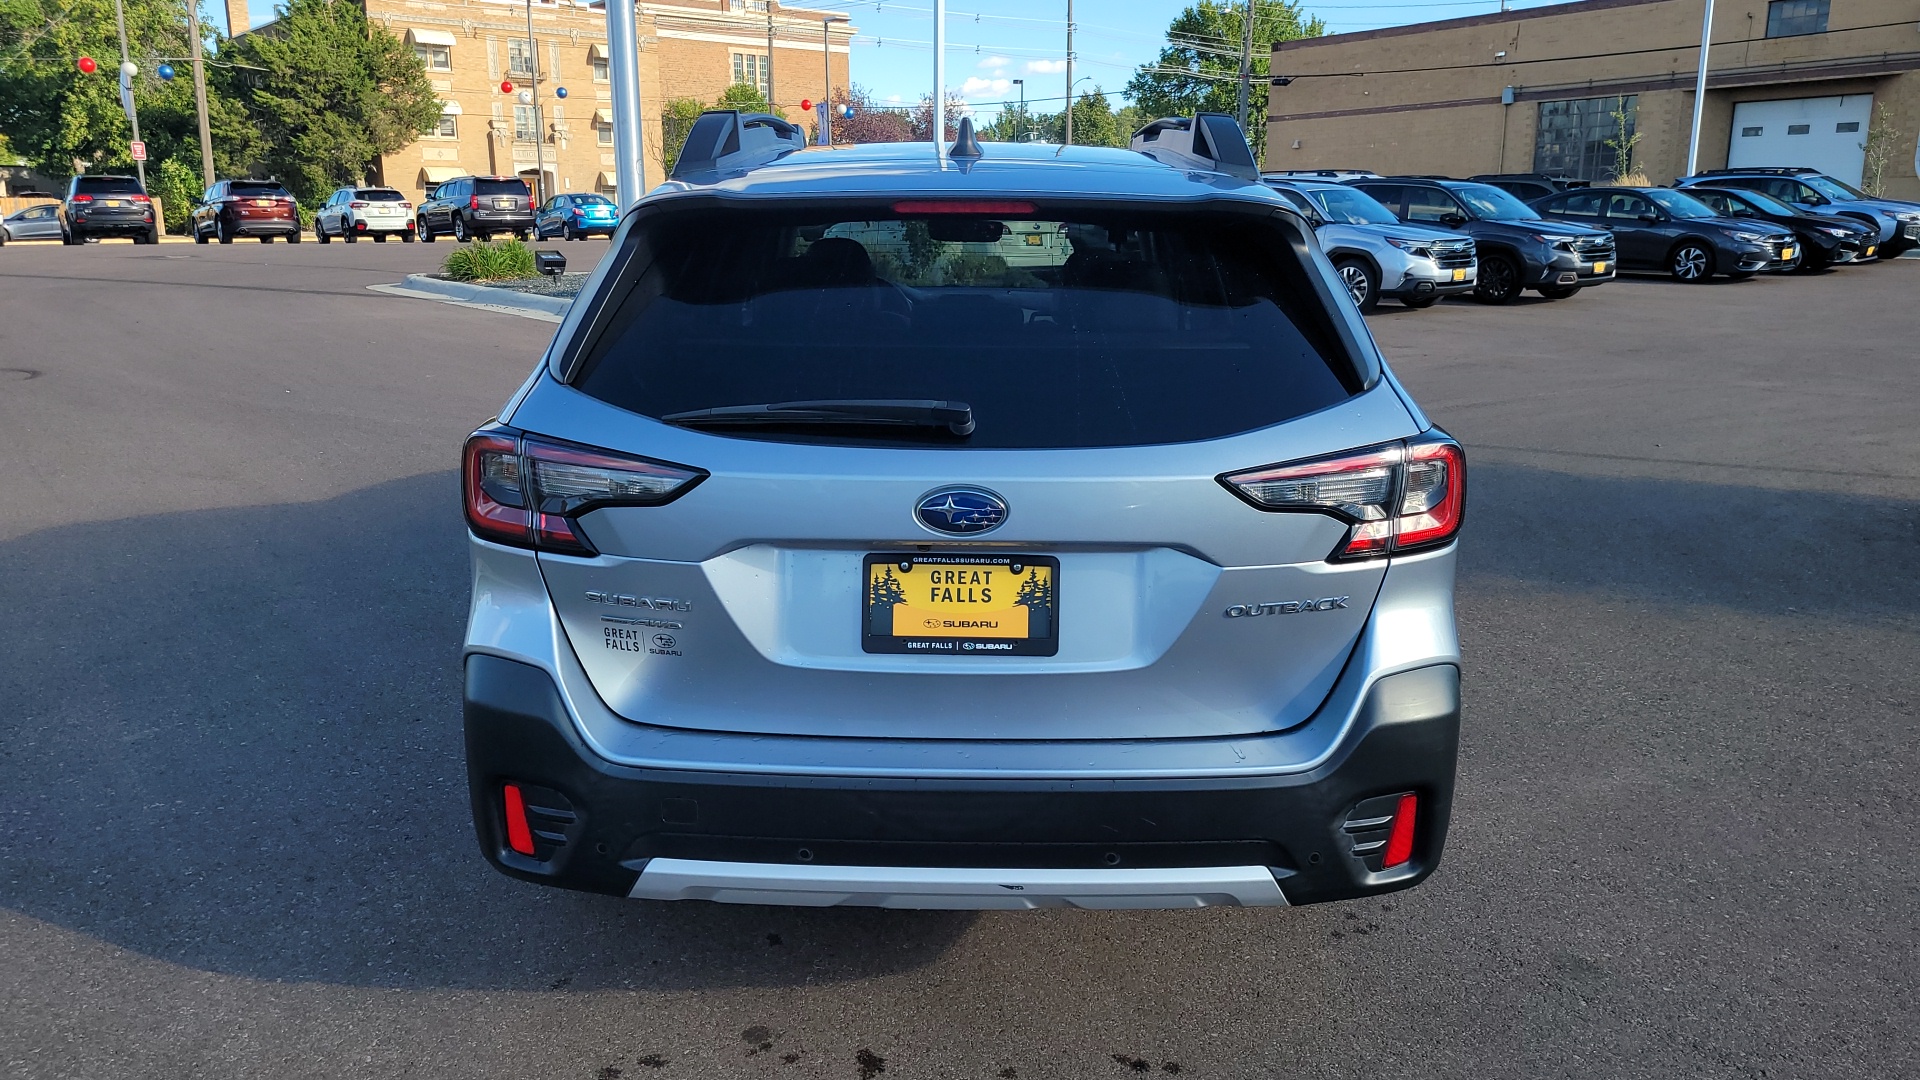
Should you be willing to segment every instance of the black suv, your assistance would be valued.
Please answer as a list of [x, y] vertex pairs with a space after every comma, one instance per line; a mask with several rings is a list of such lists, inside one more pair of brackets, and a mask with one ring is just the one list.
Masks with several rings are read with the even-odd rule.
[[83, 244], [91, 239], [116, 236], [130, 237], [136, 244], [158, 243], [159, 233], [150, 197], [135, 176], [79, 175], [71, 180], [60, 209], [62, 241], [69, 245]]
[[1474, 299], [1487, 303], [1508, 304], [1525, 289], [1535, 289], [1548, 300], [1570, 297], [1582, 288], [1612, 280], [1615, 273], [1614, 238], [1605, 230], [1543, 220], [1539, 214], [1500, 188], [1477, 182], [1440, 179], [1393, 177], [1347, 181], [1350, 185], [1366, 192], [1407, 222], [1441, 227], [1471, 236], [1476, 241], [1479, 263]]
[[1572, 188], [1589, 186], [1589, 181], [1560, 175], [1539, 173], [1511, 173], [1507, 174], [1478, 174], [1467, 179], [1500, 188], [1524, 202], [1531, 202]]
[[419, 207], [416, 214], [416, 231], [422, 241], [433, 242], [438, 235], [447, 234], [462, 242], [469, 242], [475, 238], [487, 240], [497, 233], [511, 233], [520, 240], [527, 240], [535, 223], [531, 195], [525, 180], [512, 176], [469, 176], [456, 178], [440, 184]]

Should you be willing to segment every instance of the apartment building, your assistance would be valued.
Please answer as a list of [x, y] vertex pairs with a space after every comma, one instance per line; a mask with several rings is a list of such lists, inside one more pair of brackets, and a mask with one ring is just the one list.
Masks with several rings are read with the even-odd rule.
[[[544, 192], [613, 191], [615, 170], [604, 0], [360, 0], [370, 21], [402, 39], [420, 56], [444, 106], [437, 129], [382, 160], [369, 182], [386, 184], [418, 198], [432, 185], [461, 174], [522, 175], [532, 186], [544, 166]], [[661, 106], [669, 99], [687, 97], [710, 103], [735, 81], [757, 85], [795, 121], [811, 129], [813, 116], [798, 109], [802, 99], [823, 99], [830, 63], [834, 87], [847, 87], [852, 26], [833, 12], [787, 7], [768, 0], [686, 0], [658, 3], [636, 3], [643, 151], [649, 187], [663, 180]], [[226, 0], [232, 34], [247, 29], [246, 0]], [[537, 103], [520, 99], [537, 82]]]
[[[1270, 69], [1287, 83], [1270, 88], [1265, 168], [1364, 168], [1393, 173], [1557, 172], [1598, 180], [1613, 176], [1623, 153], [1656, 184], [1669, 182], [1685, 172], [1704, 4], [1699, 0], [1580, 0], [1574, 3], [1281, 43], [1273, 49]], [[1886, 161], [1881, 174], [1888, 196], [1920, 200], [1920, 11], [1911, 0], [1719, 0], [1715, 7], [1697, 168], [1810, 165], [1857, 184], [1870, 166], [1870, 152]]]

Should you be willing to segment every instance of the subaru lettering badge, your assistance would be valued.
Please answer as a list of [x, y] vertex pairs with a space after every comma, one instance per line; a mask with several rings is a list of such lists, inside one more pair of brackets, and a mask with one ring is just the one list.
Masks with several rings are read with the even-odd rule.
[[964, 535], [984, 533], [1001, 525], [1007, 517], [1008, 507], [1004, 500], [989, 492], [972, 488], [957, 487], [940, 489], [924, 497], [918, 504], [916, 516], [925, 527], [938, 533]]

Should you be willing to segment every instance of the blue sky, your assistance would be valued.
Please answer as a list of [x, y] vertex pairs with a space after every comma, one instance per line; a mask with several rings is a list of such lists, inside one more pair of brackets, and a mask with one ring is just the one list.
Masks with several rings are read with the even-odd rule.
[[[1024, 79], [1028, 103], [1038, 109], [1057, 110], [1064, 95], [1065, 0], [949, 0], [947, 82], [987, 115], [998, 111], [1000, 102], [1019, 98], [1012, 79]], [[852, 59], [853, 81], [871, 91], [880, 102], [915, 103], [932, 82], [932, 0], [805, 0], [807, 6], [847, 12], [859, 31]], [[1076, 80], [1089, 76], [1080, 93], [1096, 85], [1112, 93], [1121, 90], [1137, 66], [1153, 58], [1164, 43], [1165, 28], [1190, 0], [1076, 0]], [[1333, 33], [1496, 12], [1500, 0], [1430, 0], [1412, 3], [1389, 0], [1328, 0], [1303, 4], [1306, 13], [1321, 17]], [[273, 0], [249, 0], [255, 23], [272, 18]], [[224, 27], [224, 14], [203, 6], [204, 16]], [[1538, 0], [1518, 0], [1513, 7], [1545, 6]]]

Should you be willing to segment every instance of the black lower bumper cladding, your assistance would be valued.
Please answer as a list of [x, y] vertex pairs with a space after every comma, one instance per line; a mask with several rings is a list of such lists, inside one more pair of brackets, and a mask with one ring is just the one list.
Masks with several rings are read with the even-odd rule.
[[[1437, 867], [1448, 826], [1458, 740], [1459, 669], [1447, 664], [1392, 675], [1376, 683], [1334, 755], [1316, 771], [1286, 776], [1139, 780], [906, 780], [647, 769], [619, 765], [600, 758], [581, 741], [549, 675], [537, 667], [477, 654], [466, 663], [465, 730], [473, 814], [481, 851], [496, 868], [514, 877], [573, 889], [627, 896], [648, 860], [655, 857], [778, 864], [1035, 868], [1269, 866], [1290, 904], [1315, 903], [1394, 891], [1416, 885]], [[1404, 865], [1375, 872], [1349, 824], [1363, 802], [1405, 792], [1419, 797], [1413, 856]], [[510, 782], [522, 791], [535, 849], [530, 856], [510, 849], [503, 808], [503, 788]]]

